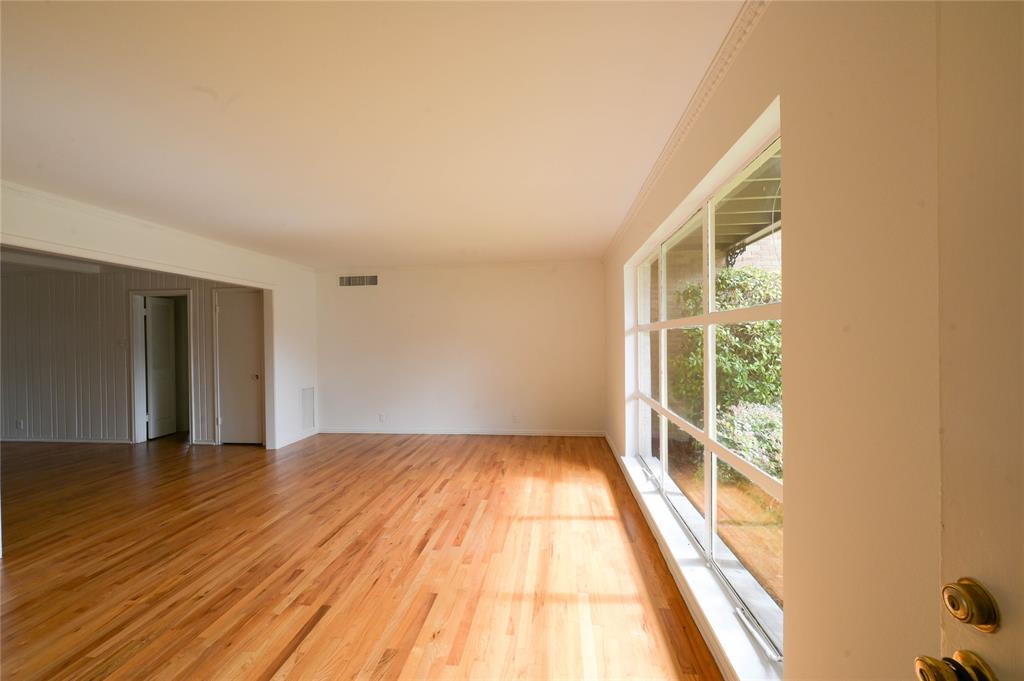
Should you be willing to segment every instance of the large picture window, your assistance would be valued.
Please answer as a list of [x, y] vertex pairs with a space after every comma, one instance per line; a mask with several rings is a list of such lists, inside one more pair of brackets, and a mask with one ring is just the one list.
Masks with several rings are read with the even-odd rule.
[[637, 340], [639, 412], [637, 454], [683, 524], [736, 599], [740, 615], [782, 655], [783, 572], [782, 270], [781, 247], [782, 211], [781, 140], [777, 140], [728, 182], [637, 267]]

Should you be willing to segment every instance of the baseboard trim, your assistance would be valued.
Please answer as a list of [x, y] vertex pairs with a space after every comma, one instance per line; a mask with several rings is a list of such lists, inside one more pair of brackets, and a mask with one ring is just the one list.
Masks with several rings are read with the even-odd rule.
[[585, 431], [541, 429], [492, 429], [469, 427], [431, 428], [398, 428], [351, 426], [324, 426], [319, 429], [319, 433], [330, 434], [393, 434], [452, 435], [505, 435], [538, 436], [589, 437], [602, 437], [606, 434], [602, 431]]
[[607, 432], [606, 431], [603, 435], [609, 447], [617, 459], [623, 457], [621, 453]]
[[311, 429], [303, 430], [293, 437], [283, 438], [273, 445], [272, 447], [270, 442], [266, 443], [266, 449], [271, 451], [281, 449], [293, 445], [317, 434], [322, 431], [315, 428]]

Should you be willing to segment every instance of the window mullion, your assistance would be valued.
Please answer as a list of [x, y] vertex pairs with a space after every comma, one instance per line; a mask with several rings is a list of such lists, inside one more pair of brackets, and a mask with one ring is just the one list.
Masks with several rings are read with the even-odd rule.
[[[659, 400], [660, 404], [667, 407], [667, 331], [660, 328], [657, 332], [659, 336]], [[662, 244], [659, 251], [659, 265], [658, 269], [659, 279], [658, 285], [659, 305], [659, 321], [665, 320], [667, 316], [667, 296], [666, 245]], [[664, 490], [664, 482], [668, 473], [668, 420], [662, 415], [660, 419], [660, 434], [661, 462], [662, 472], [660, 486]]]
[[657, 330], [664, 329], [685, 328], [702, 325], [708, 322], [707, 315], [698, 315], [689, 317], [680, 318], [658, 322], [654, 322], [640, 326], [640, 330]]
[[684, 328], [712, 324], [720, 325], [748, 323], [752, 322], [782, 320], [782, 303], [772, 303], [763, 305], [719, 311], [686, 317], [652, 322], [638, 325], [638, 329], [642, 331], [651, 331], [663, 329]]
[[770, 475], [748, 460], [723, 446], [715, 443], [716, 457], [724, 461], [742, 474], [768, 494], [779, 501], [783, 501], [783, 482]]
[[710, 322], [710, 315], [714, 307], [713, 302], [715, 294], [714, 267], [714, 218], [711, 201], [704, 205], [705, 213], [702, 266], [706, 292], [703, 311], [706, 321], [702, 329], [704, 336], [704, 429], [708, 442], [704, 449], [705, 491], [706, 506], [705, 511], [706, 550], [713, 560], [714, 550], [714, 536], [717, 523], [717, 503], [716, 464], [712, 447], [708, 446], [716, 437], [716, 396], [715, 385], [716, 365], [714, 327]]
[[[644, 439], [646, 430], [650, 428], [649, 423], [645, 426], [643, 417], [644, 411], [644, 404], [642, 400], [636, 400], [636, 453], [638, 457], [643, 457], [645, 449]], [[635, 363], [635, 384], [637, 394], [642, 394], [641, 388], [643, 379], [642, 369], [644, 362], [642, 354], [643, 346], [641, 339], [642, 332], [638, 330], [634, 335]], [[637, 268], [636, 285], [636, 295], [635, 299], [637, 305], [635, 317], [639, 328], [644, 306], [644, 292], [645, 278], [644, 273], [645, 267], [641, 265]], [[650, 438], [648, 437], [648, 446]]]
[[658, 275], [659, 317], [657, 321], [664, 321], [667, 317], [667, 310], [666, 291], [667, 287], [666, 262], [666, 248], [664, 243], [659, 247], [658, 268]]
[[760, 321], [781, 320], [782, 316], [782, 303], [771, 303], [769, 304], [737, 308], [712, 312], [709, 316], [709, 322], [719, 325], [748, 323]]

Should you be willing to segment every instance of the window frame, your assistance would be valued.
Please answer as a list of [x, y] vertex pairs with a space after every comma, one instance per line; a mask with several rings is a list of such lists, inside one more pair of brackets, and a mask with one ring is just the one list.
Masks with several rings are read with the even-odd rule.
[[[783, 481], [767, 473], [717, 439], [717, 398], [715, 340], [717, 327], [730, 324], [783, 320], [782, 302], [723, 310], [715, 310], [715, 282], [717, 271], [711, 244], [715, 243], [715, 205], [770, 157], [781, 150], [781, 136], [776, 133], [770, 142], [706, 196], [697, 209], [676, 222], [673, 230], [644, 253], [633, 269], [637, 311], [632, 324], [636, 376], [651, 375], [650, 358], [641, 352], [640, 334], [658, 333], [658, 401], [637, 389], [636, 411], [638, 423], [647, 407], [654, 411], [660, 419], [660, 471], [651, 470], [649, 463], [637, 449], [637, 456], [683, 529], [695, 542], [695, 546], [738, 604], [737, 613], [772, 658], [782, 660], [781, 632], [769, 631], [746, 607], [745, 599], [715, 560], [717, 517], [717, 458], [727, 463], [775, 500], [783, 503]], [[668, 408], [668, 329], [699, 328], [703, 330], [704, 382], [704, 428], [699, 427]], [[669, 421], [703, 446], [704, 468], [704, 536], [698, 537], [669, 498], [664, 484], [669, 478], [668, 425]], [[701, 214], [703, 307], [701, 314], [667, 320], [667, 251], [686, 234], [681, 235], [688, 225]], [[650, 308], [650, 276], [645, 283], [641, 270], [657, 262], [658, 274], [658, 319], [640, 323], [644, 303]]]

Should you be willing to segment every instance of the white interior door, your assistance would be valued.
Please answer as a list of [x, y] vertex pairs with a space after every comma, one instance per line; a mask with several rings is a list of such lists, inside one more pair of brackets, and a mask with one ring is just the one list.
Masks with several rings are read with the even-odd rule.
[[175, 306], [171, 299], [146, 296], [145, 301], [146, 365], [147, 425], [147, 437], [151, 439], [176, 432], [177, 419], [176, 414], [175, 333]]
[[220, 424], [220, 442], [225, 443], [261, 443], [263, 439], [263, 291], [238, 289], [217, 290], [217, 310], [218, 392]]

